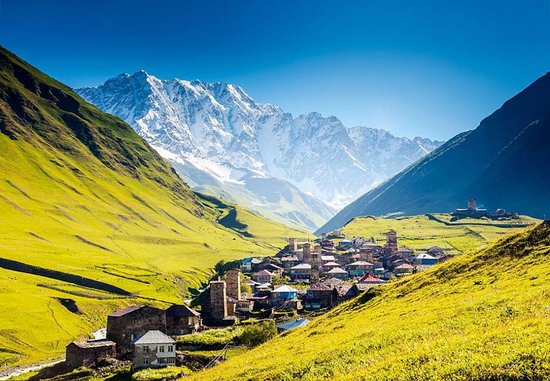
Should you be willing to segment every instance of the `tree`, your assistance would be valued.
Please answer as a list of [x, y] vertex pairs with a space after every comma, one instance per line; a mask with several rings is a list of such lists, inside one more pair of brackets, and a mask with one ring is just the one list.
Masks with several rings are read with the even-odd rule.
[[277, 329], [274, 320], [267, 320], [258, 324], [252, 325], [245, 327], [243, 332], [241, 336], [241, 340], [244, 345], [248, 347], [254, 347], [259, 345], [269, 340], [274, 337], [277, 333]]

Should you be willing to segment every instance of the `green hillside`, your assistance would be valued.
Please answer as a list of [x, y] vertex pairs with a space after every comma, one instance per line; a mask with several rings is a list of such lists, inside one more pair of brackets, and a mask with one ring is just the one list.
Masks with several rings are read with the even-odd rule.
[[503, 237], [528, 225], [537, 224], [540, 220], [526, 216], [510, 221], [493, 221], [470, 219], [464, 219], [459, 222], [450, 222], [451, 216], [447, 214], [434, 214], [405, 217], [387, 218], [368, 216], [356, 217], [343, 227], [342, 231], [348, 237], [357, 237], [374, 238], [379, 242], [385, 242], [385, 234], [390, 228], [397, 232], [400, 246], [405, 246], [420, 251], [425, 251], [434, 246], [439, 246], [448, 253], [455, 254], [473, 249], [478, 249]]
[[[274, 254], [284, 244], [287, 236], [306, 236], [305, 232], [297, 231], [267, 220], [238, 207], [212, 199], [208, 201], [196, 196], [164, 160], [127, 125], [117, 118], [103, 113], [80, 98], [67, 87], [45, 75], [0, 47], [0, 301], [0, 366], [60, 357], [69, 341], [100, 327], [105, 323], [107, 313], [123, 305], [145, 302], [143, 298], [165, 301], [178, 301], [187, 296], [187, 289], [206, 279], [216, 262], [254, 255]], [[222, 218], [231, 214], [233, 225]]]
[[315, 320], [306, 327], [275, 339], [247, 353], [233, 358], [210, 370], [192, 375], [189, 380], [485, 380], [537, 380], [550, 378], [550, 292], [550, 223], [546, 222], [522, 233], [505, 238], [476, 253], [464, 254], [430, 270], [406, 278], [382, 289], [375, 289]]

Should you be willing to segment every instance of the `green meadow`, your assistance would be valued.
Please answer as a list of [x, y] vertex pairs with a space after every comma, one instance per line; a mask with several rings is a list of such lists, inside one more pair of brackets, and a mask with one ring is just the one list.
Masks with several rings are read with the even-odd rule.
[[546, 223], [518, 234], [507, 236], [483, 249], [460, 255], [427, 271], [415, 274], [381, 288], [376, 288], [316, 319], [306, 327], [276, 338], [244, 354], [239, 355], [212, 369], [195, 373], [185, 378], [192, 380], [371, 380], [538, 380], [550, 378], [550, 261], [550, 225]]
[[450, 253], [455, 254], [482, 247], [513, 232], [517, 232], [527, 226], [541, 221], [527, 216], [522, 216], [511, 223], [507, 221], [497, 221], [465, 219], [455, 223], [450, 223], [451, 216], [447, 214], [436, 214], [432, 216], [425, 215], [391, 218], [385, 218], [369, 216], [357, 217], [353, 219], [344, 226], [342, 230], [347, 238], [357, 237], [374, 238], [378, 243], [385, 242], [385, 233], [391, 229], [397, 231], [399, 245], [409, 247], [418, 251], [424, 251], [434, 246], [438, 246]]
[[[117, 118], [103, 113], [84, 101], [65, 86], [45, 75], [0, 47], [0, 263], [0, 366], [10, 366], [63, 357], [65, 345], [74, 339], [83, 338], [106, 323], [106, 314], [126, 305], [140, 303], [164, 304], [189, 299], [189, 289], [198, 287], [212, 275], [212, 269], [218, 261], [273, 254], [285, 245], [287, 236], [304, 236], [308, 234], [268, 220], [237, 206], [194, 194], [166, 162], [127, 125]], [[28, 272], [4, 269], [14, 261]]]

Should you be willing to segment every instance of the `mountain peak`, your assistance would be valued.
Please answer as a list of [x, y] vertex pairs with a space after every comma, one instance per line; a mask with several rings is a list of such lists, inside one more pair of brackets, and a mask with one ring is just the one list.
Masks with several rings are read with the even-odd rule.
[[[240, 86], [224, 82], [174, 80], [149, 80], [151, 86], [143, 87], [122, 83], [114, 86], [108, 82], [94, 90], [82, 89], [79, 94], [103, 109], [123, 118], [154, 146], [174, 161], [191, 162], [198, 170], [208, 173], [207, 177], [185, 169], [187, 179], [202, 186], [205, 178], [213, 176], [220, 183], [243, 183], [242, 173], [252, 170], [267, 177], [274, 177], [288, 181], [300, 190], [336, 207], [340, 206], [412, 163], [437, 146], [428, 142], [423, 144], [398, 138], [388, 133], [364, 133], [360, 139], [353, 139], [352, 134], [336, 116], [324, 116], [318, 112], [305, 113], [295, 118], [277, 106], [257, 102]], [[326, 173], [337, 174], [327, 177]]]

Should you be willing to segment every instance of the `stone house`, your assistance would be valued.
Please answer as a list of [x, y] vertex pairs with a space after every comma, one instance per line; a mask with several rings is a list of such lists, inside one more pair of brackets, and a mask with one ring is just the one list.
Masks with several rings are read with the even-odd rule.
[[246, 299], [242, 299], [238, 300], [235, 308], [236, 312], [243, 314], [247, 314], [251, 313], [254, 307], [254, 301], [247, 298]]
[[271, 283], [274, 276], [274, 274], [269, 271], [264, 269], [251, 275], [252, 280], [259, 283]]
[[116, 356], [116, 343], [109, 340], [88, 340], [90, 341], [72, 342], [66, 347], [66, 356], [65, 363], [71, 368], [77, 368], [83, 366], [88, 366], [93, 364], [98, 360], [104, 358], [111, 358]]
[[401, 276], [406, 275], [412, 273], [414, 268], [412, 265], [405, 263], [394, 268], [394, 272], [396, 276]]
[[166, 332], [166, 313], [164, 310], [144, 305], [131, 306], [115, 312], [109, 315], [107, 321], [107, 339], [116, 343], [116, 349], [118, 354], [124, 354], [131, 351], [133, 343], [136, 339], [142, 336], [147, 332], [151, 330], [158, 330]]
[[323, 272], [327, 272], [333, 269], [333, 268], [337, 268], [340, 267], [340, 264], [336, 262], [325, 262], [327, 263], [323, 263], [322, 268]]
[[133, 369], [156, 367], [174, 366], [176, 363], [176, 341], [159, 330], [151, 330], [147, 332], [134, 342], [133, 359]]
[[309, 264], [305, 263], [301, 263], [301, 264], [294, 266], [290, 269], [290, 276], [293, 281], [298, 282], [309, 282], [311, 274], [312, 266]]
[[374, 266], [372, 263], [364, 261], [357, 261], [347, 265], [347, 270], [351, 278], [352, 277], [364, 276], [365, 274], [373, 272]]
[[334, 267], [325, 273], [325, 276], [329, 278], [346, 279], [349, 277], [347, 271], [339, 267]]
[[337, 303], [337, 295], [332, 286], [322, 283], [315, 283], [309, 288], [304, 299], [304, 307], [307, 309], [314, 310], [324, 308], [331, 307]]
[[174, 304], [165, 310], [166, 316], [166, 320], [167, 334], [175, 336], [193, 333], [198, 331], [202, 324], [199, 313], [184, 305], [178, 305]]
[[286, 256], [281, 258], [281, 260], [282, 266], [284, 271], [288, 271], [290, 268], [300, 263], [300, 261], [298, 257], [294, 255], [290, 256]]
[[255, 270], [255, 268], [262, 263], [262, 260], [261, 260], [257, 258], [246, 258], [241, 261], [240, 268], [241, 272], [250, 272]]
[[297, 299], [297, 294], [298, 290], [294, 289], [294, 288], [287, 285], [282, 286], [278, 287], [271, 292], [271, 302], [273, 306], [278, 307], [284, 305], [288, 305], [292, 301]]

